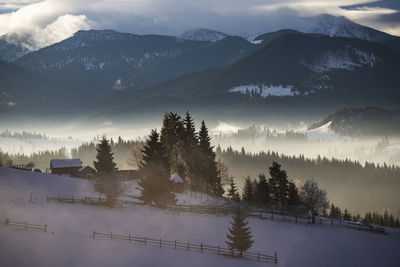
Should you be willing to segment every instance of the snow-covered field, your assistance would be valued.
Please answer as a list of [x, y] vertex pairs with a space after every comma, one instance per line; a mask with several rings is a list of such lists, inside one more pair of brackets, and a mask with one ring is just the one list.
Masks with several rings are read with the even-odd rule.
[[349, 137], [340, 135], [336, 133], [332, 130], [330, 129], [331, 121], [329, 121], [329, 122], [315, 129], [309, 130], [305, 132], [309, 141], [329, 141], [333, 142], [348, 141], [352, 139]]
[[[32, 223], [47, 224], [48, 233], [27, 232], [0, 225], [0, 266], [186, 266], [373, 266], [398, 266], [400, 256], [397, 252], [400, 244], [400, 234], [393, 230], [386, 236], [333, 227], [298, 225], [294, 224], [255, 219], [248, 219], [255, 241], [251, 250], [266, 253], [278, 252], [278, 264], [235, 259], [209, 254], [132, 244], [109, 240], [93, 240], [89, 238], [92, 231], [111, 232], [118, 234], [129, 234], [197, 243], [203, 242], [223, 246], [231, 217], [182, 213], [173, 213], [154, 208], [132, 205], [112, 209], [108, 208], [73, 204], [48, 203], [45, 199], [46, 195], [82, 196], [92, 194], [88, 182], [84, 180], [60, 176], [27, 172], [0, 167], [0, 217], [7, 217]], [[128, 194], [137, 194], [137, 187], [133, 184]], [[29, 202], [31, 192], [33, 201]]]

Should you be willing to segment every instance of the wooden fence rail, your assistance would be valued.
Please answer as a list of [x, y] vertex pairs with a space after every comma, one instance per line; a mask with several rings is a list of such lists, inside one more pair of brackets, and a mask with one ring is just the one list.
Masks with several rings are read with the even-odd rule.
[[205, 243], [195, 244], [188, 242], [181, 242], [174, 240], [174, 241], [159, 239], [145, 237], [141, 237], [130, 235], [120, 235], [112, 233], [102, 233], [94, 231], [91, 235], [91, 239], [105, 239], [125, 241], [129, 243], [140, 243], [146, 245], [150, 245], [162, 247], [166, 247], [176, 249], [182, 249], [191, 251], [195, 251], [203, 253], [210, 253], [219, 255], [224, 256], [228, 256], [236, 258], [242, 258], [252, 260], [271, 262], [278, 262], [276, 251], [273, 255], [269, 255], [257, 252], [258, 253], [250, 252], [244, 252], [241, 254], [236, 250], [231, 250], [227, 248], [213, 245], [210, 245]]
[[[278, 211], [259, 209], [251, 209], [246, 211], [248, 217], [257, 218], [267, 220], [271, 220], [295, 223], [298, 224], [313, 224], [312, 216], [298, 216]], [[169, 211], [178, 212], [186, 212], [204, 214], [213, 214], [217, 215], [221, 214], [226, 215], [234, 214], [238, 207], [236, 206], [222, 205], [218, 206], [214, 205], [210, 206], [196, 205], [175, 205], [167, 207]], [[360, 231], [365, 231], [380, 234], [386, 234], [385, 228], [371, 225], [365, 225], [360, 223], [329, 218], [321, 217], [316, 217], [314, 223], [316, 224], [332, 226], [343, 227]], [[101, 197], [95, 198], [91, 198], [87, 197], [83, 198], [78, 198], [70, 197], [72, 198], [51, 197], [47, 196], [47, 201], [50, 202], [76, 203], [89, 204], [98, 204], [105, 203], [106, 199]], [[121, 202], [137, 205], [144, 205], [143, 203], [131, 201], [121, 200]]]
[[10, 219], [6, 217], [7, 218], [0, 218], [0, 224], [2, 224], [5, 226], [12, 226], [17, 228], [20, 229], [28, 231], [36, 231], [47, 232], [47, 224], [42, 225], [40, 224], [33, 224], [26, 222], [28, 221], [23, 222], [15, 221]]

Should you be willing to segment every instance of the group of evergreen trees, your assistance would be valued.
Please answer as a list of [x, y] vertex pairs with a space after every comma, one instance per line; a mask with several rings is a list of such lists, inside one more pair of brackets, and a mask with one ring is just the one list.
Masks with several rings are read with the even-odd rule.
[[243, 191], [241, 199], [233, 179], [230, 180], [230, 187], [228, 190], [228, 197], [233, 200], [241, 200], [248, 203], [263, 205], [273, 204], [278, 206], [291, 205], [296, 205], [299, 199], [298, 190], [294, 182], [289, 180], [286, 171], [281, 169], [281, 165], [274, 161], [272, 165], [269, 169], [270, 178], [268, 180], [264, 174], [259, 174], [258, 180], [253, 180], [248, 176], [245, 180]]
[[359, 214], [352, 215], [350, 211], [346, 209], [342, 212], [341, 209], [333, 204], [331, 204], [328, 216], [331, 218], [339, 220], [360, 222], [374, 224], [391, 227], [395, 227], [400, 228], [400, 217], [395, 218], [392, 213], [391, 213], [386, 209], [382, 215], [376, 212], [368, 212], [367, 211], [363, 219]]
[[164, 115], [162, 128], [160, 134], [155, 130], [153, 130], [142, 151], [142, 161], [139, 165], [139, 169], [145, 172], [150, 168], [145, 167], [157, 164], [161, 170], [166, 175], [177, 173], [182, 177], [186, 179], [186, 182], [190, 183], [194, 190], [201, 190], [204, 192], [218, 196], [222, 196], [224, 192], [221, 183], [221, 176], [217, 166], [216, 155], [210, 142], [211, 139], [204, 121], [202, 121], [200, 129], [197, 134], [194, 122], [188, 110], [183, 120], [177, 113], [169, 112]]

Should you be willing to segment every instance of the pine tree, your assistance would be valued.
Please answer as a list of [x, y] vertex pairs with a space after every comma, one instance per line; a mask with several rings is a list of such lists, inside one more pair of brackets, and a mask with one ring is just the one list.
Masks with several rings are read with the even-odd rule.
[[221, 197], [222, 197], [225, 191], [222, 186], [221, 180], [222, 180], [219, 170], [218, 173], [217, 177], [216, 182], [213, 188], [214, 188], [213, 194], [216, 196]]
[[113, 154], [111, 151], [111, 147], [108, 140], [107, 140], [105, 136], [103, 136], [96, 148], [97, 153], [96, 158], [98, 160], [93, 162], [96, 169], [98, 173], [112, 173], [116, 171], [117, 169], [116, 164], [114, 161]]
[[287, 200], [288, 179], [286, 171], [282, 170], [281, 169], [281, 165], [274, 161], [272, 165], [269, 169], [270, 178], [269, 181], [271, 197], [271, 199], [274, 203], [282, 205], [282, 204], [286, 204]]
[[[165, 152], [165, 156], [167, 160], [168, 164], [168, 170], [169, 174], [173, 173], [178, 171], [178, 165], [183, 161], [182, 157], [184, 134], [184, 129], [182, 121], [180, 116], [176, 113], [169, 112], [164, 114], [163, 125], [161, 130], [160, 139], [161, 144]], [[184, 177], [184, 173], [179, 173], [180, 177]]]
[[287, 204], [292, 205], [296, 205], [298, 203], [299, 199], [299, 197], [298, 190], [294, 182], [288, 182], [288, 186], [287, 190], [288, 190], [287, 200]]
[[240, 200], [240, 197], [236, 186], [234, 180], [232, 176], [229, 181], [229, 185], [230, 185], [228, 192], [228, 198], [232, 200], [236, 200], [236, 201]]
[[144, 169], [148, 168], [151, 164], [155, 165], [159, 165], [167, 171], [168, 167], [168, 165], [167, 160], [165, 156], [165, 152], [159, 140], [159, 135], [157, 131], [156, 130], [152, 130], [150, 135], [143, 148], [141, 151], [142, 155], [142, 157], [141, 161], [139, 165], [139, 170], [143, 171]]
[[251, 179], [249, 176], [245, 178], [245, 184], [243, 190], [242, 199], [244, 202], [253, 203], [254, 201], [254, 195], [253, 184]]
[[350, 221], [351, 220], [351, 216], [350, 212], [346, 209], [345, 208], [343, 215], [343, 220], [346, 221]]
[[259, 180], [257, 184], [256, 183], [255, 192], [255, 200], [258, 204], [265, 205], [269, 203], [270, 202], [270, 198], [269, 193], [270, 195], [269, 185], [267, 181], [266, 177], [263, 173], [258, 176]]
[[199, 133], [199, 147], [201, 152], [202, 158], [199, 163], [202, 165], [201, 171], [201, 175], [205, 180], [206, 191], [212, 193], [218, 190], [214, 188], [221, 186], [217, 180], [218, 172], [217, 168], [216, 155], [214, 152], [210, 142], [211, 138], [209, 137], [208, 130], [204, 121], [202, 121], [201, 126]]
[[183, 160], [187, 167], [186, 166], [187, 171], [187, 175], [190, 179], [192, 185], [199, 183], [195, 179], [199, 177], [199, 171], [198, 167], [199, 156], [198, 139], [197, 134], [195, 130], [195, 125], [193, 120], [190, 115], [189, 111], [187, 111], [185, 119], [183, 121], [184, 130], [183, 151]]
[[164, 150], [159, 140], [159, 136], [157, 131], [153, 130], [145, 144], [142, 153], [142, 161], [140, 165], [140, 170], [144, 177], [139, 184], [142, 189], [140, 199], [144, 201], [144, 203], [151, 204], [155, 204], [162, 207], [176, 203], [175, 195], [172, 191], [172, 186], [169, 177], [167, 160], [165, 157]]
[[231, 228], [229, 228], [229, 232], [226, 237], [228, 238], [226, 242], [230, 250], [234, 251], [234, 249], [238, 251], [240, 256], [243, 256], [243, 252], [247, 251], [251, 247], [254, 242], [252, 239], [252, 235], [249, 227], [247, 227], [248, 223], [245, 220], [240, 211], [238, 209], [233, 218], [233, 222], [231, 222]]

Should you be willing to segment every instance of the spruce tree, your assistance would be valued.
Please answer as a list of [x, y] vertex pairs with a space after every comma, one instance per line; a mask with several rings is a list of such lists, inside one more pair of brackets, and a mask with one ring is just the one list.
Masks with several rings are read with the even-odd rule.
[[254, 201], [254, 196], [253, 183], [250, 177], [249, 176], [245, 178], [245, 184], [243, 190], [242, 199], [244, 202], [253, 203]]
[[242, 257], [244, 252], [250, 248], [254, 242], [252, 239], [252, 235], [249, 226], [247, 228], [248, 222], [246, 222], [239, 209], [236, 212], [233, 217], [233, 222], [231, 222], [231, 228], [229, 228], [229, 232], [226, 237], [228, 238], [226, 242], [230, 250], [234, 251], [234, 249], [238, 251], [240, 256]]
[[218, 179], [217, 181], [218, 172], [217, 168], [216, 155], [210, 142], [211, 138], [209, 137], [208, 130], [204, 121], [202, 121], [201, 126], [199, 133], [199, 146], [201, 153], [202, 157], [200, 161], [201, 166], [202, 166], [200, 175], [205, 178], [205, 185], [207, 193], [212, 193], [216, 191], [216, 187], [220, 186]]
[[122, 193], [123, 191], [120, 178], [114, 175], [114, 174], [117, 169], [116, 164], [114, 161], [113, 154], [111, 151], [111, 147], [108, 141], [104, 135], [96, 147], [97, 154], [96, 157], [97, 161], [93, 162], [95, 167], [97, 171], [97, 175], [93, 181], [93, 189], [98, 192], [106, 195], [107, 199], [107, 204], [113, 207], [117, 199]]
[[240, 197], [235, 183], [233, 177], [231, 177], [229, 181], [229, 186], [230, 186], [228, 190], [228, 197], [229, 199], [237, 201], [240, 200]]
[[175, 194], [172, 191], [172, 186], [169, 178], [168, 165], [163, 148], [159, 140], [159, 136], [156, 130], [153, 130], [146, 142], [142, 151], [142, 161], [140, 165], [140, 170], [143, 176], [142, 181], [138, 184], [142, 187], [140, 199], [147, 204], [154, 204], [163, 207], [177, 203], [176, 202]]
[[145, 169], [150, 167], [148, 166], [152, 164], [155, 165], [160, 165], [166, 172], [168, 169], [168, 164], [167, 160], [165, 156], [165, 152], [159, 140], [159, 135], [157, 131], [156, 130], [152, 130], [150, 135], [148, 139], [144, 145], [143, 149], [141, 150], [142, 156], [141, 162], [139, 164], [139, 170], [143, 171]]
[[96, 158], [98, 160], [93, 162], [96, 169], [98, 173], [112, 173], [116, 171], [117, 169], [116, 164], [114, 161], [113, 154], [111, 151], [111, 147], [108, 140], [107, 140], [105, 136], [103, 136], [96, 148], [97, 153]]
[[[182, 155], [182, 150], [184, 137], [184, 129], [182, 121], [180, 116], [176, 113], [169, 112], [164, 115], [162, 130], [161, 128], [160, 141], [162, 146], [165, 152], [165, 156], [167, 160], [169, 169], [168, 170], [169, 174], [173, 173], [178, 171], [178, 165], [183, 162]], [[184, 173], [179, 173], [180, 177], [184, 177]]]
[[350, 221], [351, 220], [351, 216], [350, 212], [346, 209], [345, 208], [343, 215], [343, 220], [346, 221]]
[[270, 198], [269, 193], [270, 195], [269, 189], [269, 185], [267, 181], [266, 176], [263, 174], [261, 174], [258, 176], [259, 180], [256, 185], [255, 190], [255, 202], [256, 202], [261, 205], [265, 205], [269, 203], [270, 202]]
[[287, 191], [288, 189], [287, 196], [287, 204], [292, 205], [296, 205], [298, 203], [299, 199], [299, 197], [298, 190], [294, 182], [288, 182], [288, 186]]
[[199, 159], [198, 155], [199, 155], [198, 139], [197, 134], [195, 130], [195, 125], [193, 120], [188, 110], [185, 117], [183, 121], [184, 130], [183, 143], [183, 149], [182, 154], [184, 163], [186, 164], [187, 174], [190, 180], [192, 185], [198, 184], [197, 178], [199, 177], [199, 173], [198, 164]]
[[270, 178], [269, 181], [271, 196], [271, 200], [275, 203], [280, 205], [285, 204], [286, 204], [287, 200], [288, 182], [288, 177], [286, 171], [282, 170], [281, 169], [281, 165], [274, 161], [272, 165], [269, 169]]

